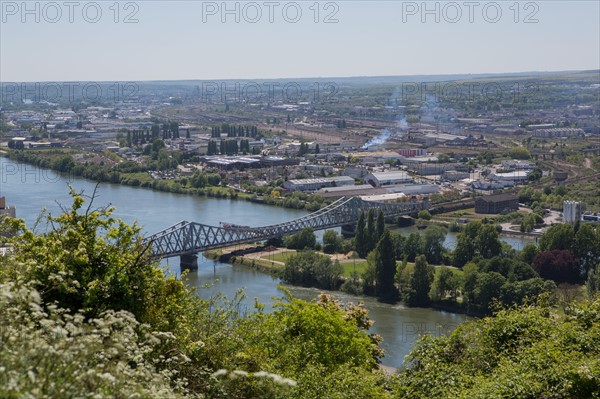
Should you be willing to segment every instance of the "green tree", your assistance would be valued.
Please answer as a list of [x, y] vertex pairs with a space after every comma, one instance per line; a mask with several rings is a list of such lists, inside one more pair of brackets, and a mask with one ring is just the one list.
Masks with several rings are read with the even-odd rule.
[[540, 251], [565, 250], [571, 250], [574, 242], [574, 236], [575, 236], [572, 225], [566, 224], [557, 224], [552, 226], [540, 237], [539, 242]]
[[368, 247], [369, 247], [366, 226], [364, 213], [361, 212], [358, 219], [356, 227], [355, 244], [355, 250], [360, 258], [365, 258], [369, 252]]
[[573, 251], [576, 257], [580, 260], [583, 270], [586, 275], [596, 265], [600, 259], [600, 228], [592, 226], [591, 224], [583, 224], [575, 234], [573, 245]]
[[438, 163], [449, 163], [451, 160], [449, 155], [444, 153], [442, 153], [438, 155]]
[[372, 251], [375, 247], [378, 241], [376, 236], [377, 232], [376, 233], [375, 218], [374, 209], [370, 208], [367, 213], [367, 218], [366, 227], [367, 231], [366, 233], [368, 245], [368, 252]]
[[312, 228], [306, 227], [301, 231], [295, 234], [285, 237], [284, 242], [286, 247], [290, 249], [296, 249], [300, 250], [307, 249], [314, 249], [316, 245], [316, 237]]
[[395, 233], [391, 233], [391, 236], [393, 244], [393, 248], [396, 259], [399, 260], [404, 258], [404, 245], [406, 240], [405, 237], [400, 234]]
[[476, 242], [478, 253], [485, 258], [491, 258], [500, 255], [502, 247], [499, 238], [499, 234], [495, 226], [491, 224], [485, 224], [479, 229], [478, 234], [476, 238]]
[[340, 251], [342, 243], [342, 240], [338, 233], [334, 230], [326, 230], [323, 234], [323, 252], [331, 254]]
[[330, 257], [322, 255], [310, 250], [308, 251], [302, 251], [290, 256], [285, 265], [282, 277], [283, 280], [292, 284], [298, 284], [310, 287], [317, 287], [325, 289], [337, 289], [340, 278], [343, 272], [343, 269], [339, 262], [332, 262]]
[[600, 291], [600, 263], [594, 268], [589, 271], [588, 276], [586, 283], [586, 288], [589, 296], [592, 298], [597, 295]]
[[446, 235], [446, 231], [442, 227], [436, 226], [429, 226], [425, 231], [421, 238], [422, 243], [421, 246], [422, 253], [424, 253], [429, 263], [438, 264], [441, 263], [444, 250], [443, 244], [445, 240]]
[[279, 303], [275, 311], [266, 315], [258, 315], [263, 318], [260, 329], [254, 330], [252, 340], [270, 343], [254, 348], [265, 352], [270, 359], [269, 363], [278, 364], [278, 369], [294, 376], [303, 372], [307, 366], [323, 366], [329, 373], [345, 363], [364, 370], [376, 368], [382, 353], [378, 346], [378, 339], [365, 333], [371, 322], [366, 318], [367, 313], [363, 308], [350, 305], [346, 307], [326, 295], [322, 295], [319, 301], [310, 303], [288, 296]]
[[539, 253], [539, 249], [537, 245], [533, 243], [527, 243], [519, 253], [519, 259], [524, 262], [530, 265], [532, 264], [533, 260], [538, 253]]
[[556, 289], [556, 284], [552, 281], [537, 277], [519, 281], [507, 282], [503, 285], [500, 296], [501, 300], [504, 305], [522, 305], [526, 300], [533, 301], [543, 294], [553, 294]]
[[473, 294], [474, 302], [473, 305], [488, 313], [491, 310], [492, 300], [501, 298], [502, 288], [506, 281], [505, 277], [496, 272], [483, 272], [481, 273], [477, 273], [475, 284], [473, 288]]
[[422, 254], [421, 237], [419, 233], [413, 232], [407, 238], [404, 244], [404, 255], [406, 259], [410, 262], [414, 262], [418, 255]]
[[515, 159], [524, 160], [528, 160], [532, 157], [528, 149], [524, 147], [515, 147], [509, 151], [509, 156]]
[[431, 220], [431, 216], [432, 217], [429, 211], [425, 210], [421, 210], [420, 212], [419, 210], [417, 217], [418, 219], [427, 220]]
[[383, 300], [392, 302], [397, 300], [398, 294], [394, 283], [394, 279], [396, 271], [396, 260], [393, 251], [390, 250], [393, 245], [389, 231], [385, 231], [381, 239], [374, 250], [375, 254], [376, 282], [376, 295]]
[[376, 236], [377, 242], [383, 237], [385, 230], [385, 219], [382, 210], [380, 209], [377, 216], [376, 223]]
[[421, 307], [425, 307], [429, 305], [430, 301], [429, 293], [434, 276], [433, 268], [428, 264], [425, 256], [421, 255], [416, 258], [414, 270], [409, 281], [409, 289], [406, 297], [406, 301], [409, 306]]
[[521, 281], [531, 279], [539, 276], [537, 274], [533, 269], [528, 263], [517, 260], [510, 260], [511, 265], [508, 273], [508, 277], [510, 281]]
[[470, 222], [465, 227], [464, 231], [458, 234], [456, 247], [453, 256], [453, 264], [456, 266], [461, 267], [474, 258], [477, 252], [477, 246], [476, 244], [478, 235], [481, 228], [481, 222]]
[[461, 284], [460, 278], [449, 268], [445, 267], [441, 267], [436, 275], [432, 285], [430, 294], [432, 299], [437, 300], [444, 300], [449, 294], [453, 301], [456, 300], [457, 294]]

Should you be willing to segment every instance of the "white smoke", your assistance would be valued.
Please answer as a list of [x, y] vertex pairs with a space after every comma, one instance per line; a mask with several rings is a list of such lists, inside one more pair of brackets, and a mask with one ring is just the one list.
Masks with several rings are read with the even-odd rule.
[[[391, 132], [386, 128], [380, 131], [379, 135], [375, 136], [362, 146], [362, 149], [367, 149], [371, 146], [378, 146], [383, 145], [389, 140], [391, 136]], [[405, 131], [408, 130], [409, 126], [405, 116], [396, 115], [396, 128], [401, 131]], [[397, 87], [392, 94], [388, 100], [388, 104], [392, 106], [397, 106], [399, 102], [399, 97], [401, 93], [400, 88]]]
[[408, 128], [408, 124], [405, 117], [403, 117], [397, 121], [397, 128], [401, 130], [407, 130]]
[[387, 129], [383, 129], [378, 136], [374, 137], [366, 143], [363, 145], [362, 149], [367, 149], [371, 146], [376, 146], [385, 144], [390, 137], [390, 131]]

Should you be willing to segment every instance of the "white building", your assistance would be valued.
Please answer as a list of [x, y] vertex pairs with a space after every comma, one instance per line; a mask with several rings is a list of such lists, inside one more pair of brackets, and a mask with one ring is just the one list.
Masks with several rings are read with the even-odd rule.
[[504, 160], [501, 162], [501, 166], [506, 169], [511, 169], [524, 170], [531, 169], [535, 168], [535, 163], [527, 161], [515, 160]]
[[412, 182], [413, 178], [403, 171], [391, 171], [389, 172], [374, 172], [370, 174], [365, 177], [365, 182], [377, 187], [392, 185], [408, 183]]
[[528, 180], [528, 177], [531, 171], [529, 170], [521, 170], [519, 171], [503, 173], [495, 173], [490, 176], [490, 180], [494, 180], [502, 182], [524, 182]]
[[440, 192], [440, 188], [436, 185], [432, 184], [408, 184], [404, 185], [398, 185], [386, 187], [385, 190], [388, 193], [402, 193], [407, 196], [420, 195], [424, 195], [435, 194]]
[[567, 200], [563, 202], [563, 218], [566, 223], [574, 224], [581, 219], [582, 209], [582, 203], [580, 202]]
[[315, 191], [327, 187], [334, 187], [354, 185], [356, 181], [352, 178], [347, 176], [337, 176], [339, 177], [320, 178], [298, 179], [284, 181], [283, 186], [286, 190], [295, 191]]

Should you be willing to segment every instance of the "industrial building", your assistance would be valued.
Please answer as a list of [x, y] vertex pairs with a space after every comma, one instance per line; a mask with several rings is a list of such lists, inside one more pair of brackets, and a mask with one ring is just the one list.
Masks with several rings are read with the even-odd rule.
[[463, 172], [455, 171], [449, 170], [451, 171], [446, 171], [442, 173], [441, 177], [443, 180], [450, 181], [457, 181], [465, 179], [468, 179], [470, 176], [469, 172]]
[[528, 180], [528, 177], [531, 171], [529, 170], [521, 170], [519, 171], [510, 172], [502, 173], [495, 173], [490, 176], [490, 180], [493, 180], [503, 182], [524, 182]]
[[563, 202], [563, 220], [567, 223], [573, 224], [580, 220], [581, 220], [582, 210], [582, 203], [580, 202], [567, 200]]
[[370, 174], [365, 177], [365, 182], [370, 184], [375, 187], [387, 186], [412, 182], [413, 178], [403, 171], [392, 171], [390, 172], [374, 172]]
[[260, 165], [260, 159], [256, 157], [213, 157], [205, 160], [206, 165], [211, 167], [215, 167], [228, 170], [235, 169], [241, 169], [252, 168], [256, 167]]
[[473, 181], [470, 185], [473, 190], [486, 192], [491, 191], [502, 190], [506, 188], [514, 187], [514, 182], [510, 181], [500, 181], [502, 182], [494, 181]]
[[424, 149], [400, 149], [396, 151], [399, 155], [409, 158], [407, 157], [411, 157], [426, 156], [428, 152]]
[[453, 171], [468, 172], [469, 168], [467, 165], [459, 163], [443, 163], [431, 162], [430, 163], [431, 159], [420, 159], [415, 158], [411, 159], [406, 159], [401, 162], [406, 166], [408, 170], [412, 171], [417, 174], [423, 176], [427, 176], [440, 175], [447, 171]]
[[295, 165], [299, 164], [299, 160], [277, 157], [245, 156], [240, 155], [234, 156], [212, 155], [214, 156], [204, 156], [200, 157], [200, 161], [211, 167], [214, 167], [226, 170], [242, 170], [250, 168], [271, 167], [280, 166]]
[[440, 189], [437, 185], [425, 183], [426, 184], [412, 184], [398, 185], [387, 187], [385, 189], [387, 193], [402, 193], [408, 196], [425, 195], [435, 194], [440, 192]]
[[535, 167], [535, 163], [529, 161], [513, 160], [504, 160], [501, 162], [501, 166], [505, 169], [516, 170], [523, 170], [534, 169]]
[[337, 199], [343, 197], [360, 196], [371, 195], [384, 194], [389, 193], [383, 188], [375, 188], [369, 184], [364, 184], [362, 185], [345, 186], [335, 187], [331, 187], [323, 188], [318, 191], [318, 194], [325, 198]]
[[477, 197], [475, 201], [475, 212], [482, 214], [495, 214], [509, 212], [518, 210], [518, 196], [511, 194], [499, 194], [497, 195], [493, 195]]
[[299, 179], [284, 181], [283, 186], [286, 190], [293, 191], [316, 191], [328, 187], [352, 186], [356, 183], [353, 178], [346, 176], [339, 176], [337, 177], [319, 178]]

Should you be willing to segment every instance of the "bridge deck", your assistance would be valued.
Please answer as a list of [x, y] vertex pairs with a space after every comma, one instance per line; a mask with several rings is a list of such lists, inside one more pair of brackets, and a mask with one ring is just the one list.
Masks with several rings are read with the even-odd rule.
[[361, 212], [365, 212], [371, 209], [381, 210], [386, 218], [415, 213], [423, 209], [428, 209], [430, 205], [426, 202], [387, 203], [364, 201], [356, 197], [342, 197], [331, 204], [315, 212], [297, 219], [274, 225], [259, 227], [233, 227], [211, 226], [193, 222], [182, 221], [162, 231], [145, 238], [145, 242], [151, 244], [153, 257], [160, 258], [195, 254], [207, 250], [245, 243], [257, 242], [298, 232], [307, 227], [317, 230], [332, 228], [347, 225], [355, 224]]

